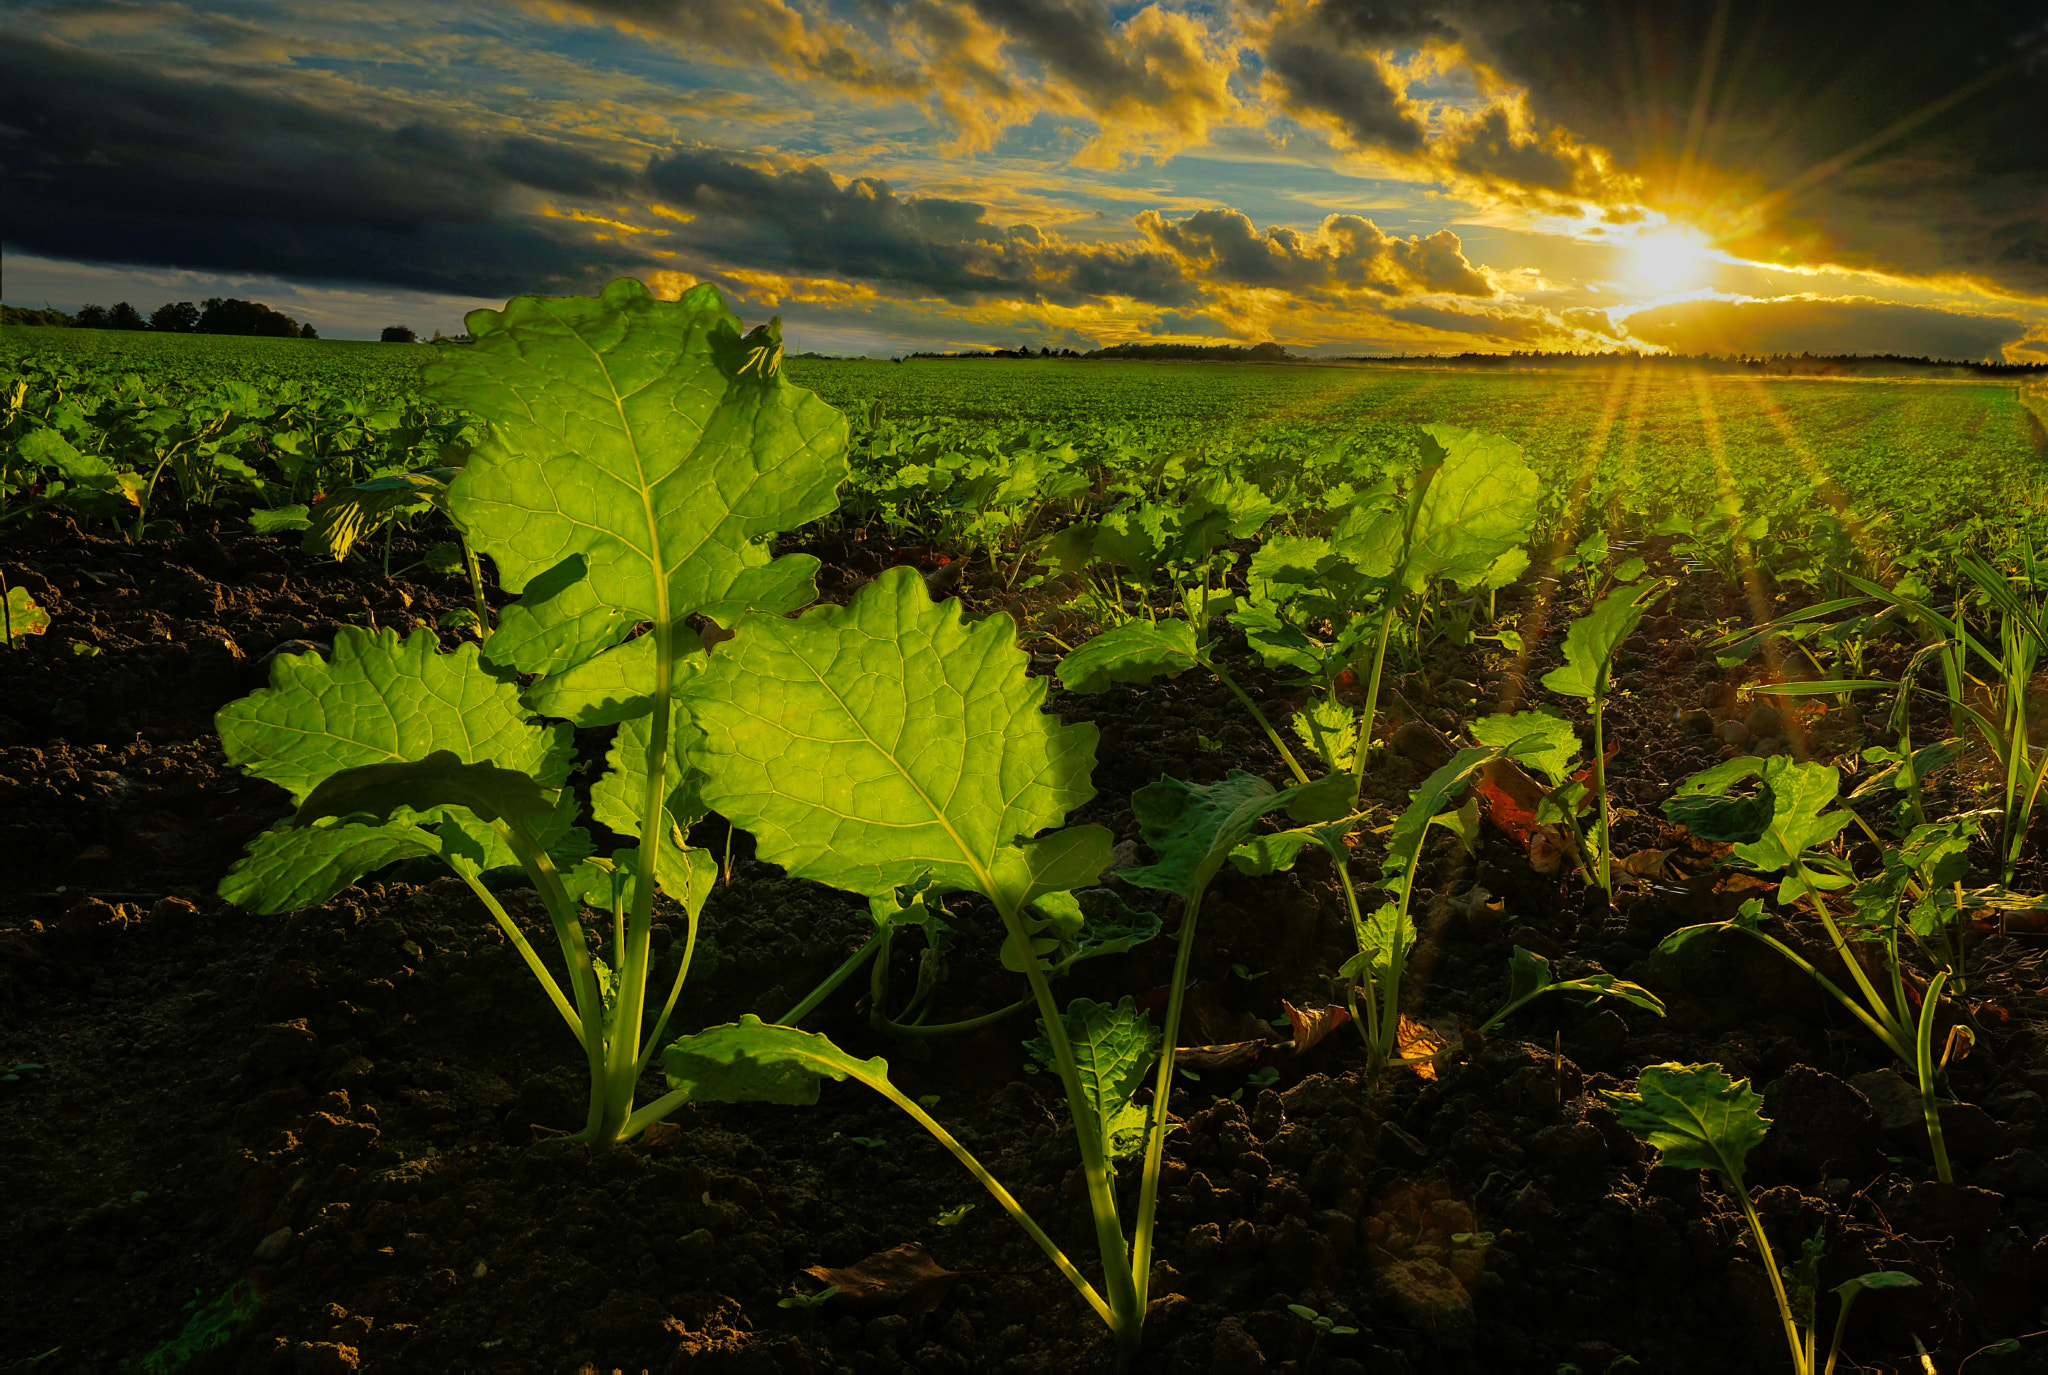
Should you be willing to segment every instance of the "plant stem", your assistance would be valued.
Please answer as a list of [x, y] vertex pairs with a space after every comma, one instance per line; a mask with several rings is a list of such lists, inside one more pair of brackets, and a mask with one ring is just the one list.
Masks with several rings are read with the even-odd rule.
[[1598, 882], [1611, 902], [1613, 891], [1611, 835], [1605, 776], [1604, 725], [1604, 692], [1606, 684], [1606, 669], [1603, 665], [1596, 683], [1591, 712], [1594, 735], [1594, 762], [1599, 828], [1599, 853], [1595, 861]]
[[1813, 1361], [1797, 1325], [1789, 1299], [1766, 1234], [1740, 1174], [1730, 1174], [1726, 1175], [1741, 1202], [1744, 1214], [1758, 1247], [1760, 1259], [1771, 1283], [1790, 1350], [1796, 1375], [1812, 1375]]
[[1164, 1141], [1167, 1134], [1176, 1050], [1196, 928], [1205, 887], [1197, 890], [1184, 906], [1166, 1011], [1154, 1098], [1148, 1118], [1146, 1148], [1134, 1228], [1131, 1270], [1136, 1288], [1136, 1303], [1141, 1314], [1148, 1302], [1153, 1234]]
[[1118, 1347], [1120, 1367], [1128, 1367], [1141, 1341], [1143, 1314], [1117, 1212], [1113, 1183], [1101, 1138], [1080, 1085], [1078, 1069], [1064, 1021], [1054, 1000], [1041, 962], [1034, 955], [1018, 909], [1006, 900], [995, 900], [1009, 938], [1019, 952], [1069, 1104], [1080, 1153], [1110, 1310], [1106, 1318]]
[[887, 928], [878, 930], [823, 981], [780, 1019], [780, 1025], [795, 1026], [859, 968], [885, 941], [888, 934]]
[[1935, 975], [1924, 993], [1916, 1037], [1916, 1068], [1923, 1115], [1939, 1181], [1953, 1184], [1953, 1172], [1948, 1154], [1936, 1096], [1932, 1046], [1935, 1013], [1948, 974], [1945, 970]]
[[1376, 721], [1376, 709], [1382, 681], [1385, 657], [1393, 618], [1398, 607], [1398, 597], [1390, 587], [1387, 592], [1388, 602], [1382, 615], [1368, 688], [1367, 699], [1357, 742], [1354, 766], [1354, 810], [1356, 797], [1362, 796], [1363, 783]]
[[1306, 773], [1292, 752], [1261, 710], [1224, 669], [1211, 658], [1202, 658], [1202, 662], [1250, 712], [1298, 782], [1305, 783], [1310, 781]]
[[483, 884], [474, 866], [464, 860], [449, 865], [480, 900], [542, 986], [571, 1031], [581, 1041], [584, 1033], [580, 1019], [558, 983], [492, 892]]

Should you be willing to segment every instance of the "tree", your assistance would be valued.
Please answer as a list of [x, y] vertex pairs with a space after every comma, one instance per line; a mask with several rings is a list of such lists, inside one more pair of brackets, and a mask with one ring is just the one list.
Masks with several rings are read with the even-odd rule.
[[149, 322], [151, 329], [162, 332], [195, 332], [200, 320], [200, 309], [191, 302], [187, 301], [178, 303], [166, 302], [151, 314]]
[[72, 327], [76, 322], [72, 316], [53, 308], [38, 309], [12, 306], [0, 306], [0, 323], [9, 326]]
[[393, 325], [382, 328], [380, 342], [412, 343], [417, 341], [417, 335], [411, 328], [401, 325]]
[[298, 321], [263, 304], [231, 298], [209, 298], [204, 304], [196, 329], [200, 333], [296, 338], [300, 332]]
[[147, 320], [129, 303], [123, 300], [110, 308], [107, 315], [107, 327], [113, 329], [139, 331], [147, 328]]
[[108, 328], [108, 310], [94, 303], [81, 306], [76, 318], [77, 327], [95, 329]]
[[315, 328], [311, 322], [306, 322], [300, 327], [299, 337], [303, 339], [315, 339], [319, 337]]

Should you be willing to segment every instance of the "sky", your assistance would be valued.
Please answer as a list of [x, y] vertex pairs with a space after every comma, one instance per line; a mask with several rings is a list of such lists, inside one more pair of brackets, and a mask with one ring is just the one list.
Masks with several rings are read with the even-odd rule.
[[625, 275], [669, 296], [708, 280], [748, 323], [779, 313], [790, 350], [887, 356], [917, 350], [1271, 340], [1317, 355], [1630, 349], [1718, 353], [1891, 353], [2048, 363], [2048, 0], [1164, 0], [1142, 5], [1065, 0], [0, 0], [0, 293], [22, 306], [248, 297], [312, 322], [325, 337], [373, 337], [384, 324], [457, 332], [463, 312], [523, 293], [584, 294]]

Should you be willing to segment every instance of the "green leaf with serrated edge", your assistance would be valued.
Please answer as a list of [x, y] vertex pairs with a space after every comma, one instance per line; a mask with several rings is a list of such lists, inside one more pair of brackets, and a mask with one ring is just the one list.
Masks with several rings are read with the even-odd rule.
[[1411, 795], [1410, 805], [1392, 826], [1381, 886], [1397, 894], [1405, 891], [1431, 822], [1464, 787], [1478, 770], [1505, 752], [1500, 748], [1472, 749], [1463, 749], [1431, 775]]
[[[656, 675], [657, 640], [651, 635], [642, 635], [600, 653], [560, 673], [538, 679], [524, 694], [525, 703], [539, 715], [568, 718], [576, 727], [587, 728], [613, 724], [652, 713], [652, 698], [649, 694]], [[672, 670], [677, 682], [702, 668], [701, 642], [694, 633], [678, 627], [674, 636], [676, 656]]]
[[285, 822], [257, 835], [219, 884], [219, 895], [237, 906], [264, 916], [322, 904], [361, 878], [399, 860], [440, 855], [443, 847], [433, 834], [409, 823], [392, 822], [377, 826], [346, 822], [297, 827]]
[[1390, 969], [1397, 952], [1404, 958], [1416, 941], [1418, 933], [1411, 919], [1396, 903], [1384, 903], [1365, 919], [1358, 950], [1344, 966], [1346, 976], [1355, 980], [1360, 973], [1369, 970], [1376, 980]]
[[1063, 658], [1055, 672], [1061, 684], [1069, 690], [1084, 693], [1101, 692], [1116, 683], [1145, 683], [1161, 676], [1174, 677], [1198, 663], [1194, 627], [1185, 620], [1147, 621], [1135, 620], [1093, 638]]
[[1305, 710], [1294, 713], [1291, 726], [1298, 739], [1314, 751], [1335, 774], [1348, 773], [1355, 762], [1358, 719], [1350, 708], [1326, 698], [1316, 698]]
[[224, 707], [215, 717], [229, 761], [285, 789], [300, 804], [331, 774], [359, 766], [420, 760], [446, 749], [464, 763], [487, 762], [532, 776], [543, 789], [558, 789], [566, 780], [572, 755], [568, 727], [535, 725], [519, 701], [517, 687], [485, 671], [471, 643], [444, 654], [433, 634], [420, 630], [401, 642], [395, 632], [342, 627], [334, 636], [331, 661], [315, 655], [282, 655], [272, 664], [272, 684]]
[[1408, 592], [1421, 592], [1432, 579], [1447, 579], [1466, 589], [1482, 580], [1495, 559], [1526, 541], [1535, 515], [1538, 483], [1519, 446], [1505, 438], [1443, 425], [1424, 426], [1425, 433], [1442, 447], [1445, 455], [1418, 503], [1400, 578]]
[[676, 302], [657, 301], [640, 282], [621, 278], [595, 297], [525, 297], [465, 317], [473, 344], [440, 352], [421, 374], [429, 395], [484, 419], [488, 431], [450, 487], [449, 508], [475, 548], [491, 557], [504, 587], [515, 592], [574, 553], [584, 556], [592, 597], [639, 620], [673, 621], [728, 598], [741, 573], [762, 563], [758, 541], [821, 516], [836, 506], [836, 488], [846, 475], [847, 422], [837, 410], [779, 375], [780, 338], [772, 324], [751, 348], [713, 286], [697, 285]]
[[[1146, 1013], [1138, 1011], [1128, 995], [1112, 1006], [1079, 997], [1068, 1004], [1061, 1017], [1072, 1046], [1084, 1107], [1102, 1135], [1106, 1155], [1113, 1159], [1133, 1151], [1145, 1122], [1145, 1112], [1130, 1101], [1159, 1052], [1162, 1037]], [[1038, 1023], [1039, 1037], [1025, 1042], [1025, 1049], [1044, 1067], [1052, 1070], [1056, 1062], [1042, 1020]]]
[[1734, 845], [1732, 855], [1766, 873], [1794, 866], [1804, 850], [1832, 839], [1854, 819], [1848, 810], [1824, 811], [1837, 799], [1840, 777], [1833, 767], [1816, 763], [1799, 763], [1782, 754], [1768, 759], [1762, 778], [1772, 797], [1772, 815], [1756, 841]]
[[462, 806], [486, 822], [505, 817], [525, 821], [535, 814], [553, 811], [556, 798], [525, 774], [488, 763], [463, 763], [452, 751], [440, 750], [416, 761], [369, 765], [339, 771], [323, 780], [299, 807], [292, 824], [303, 827], [326, 817], [372, 816], [382, 821], [401, 809], [422, 815], [445, 806]]
[[1247, 574], [1247, 583], [1256, 587], [1266, 584], [1299, 585], [1312, 583], [1338, 561], [1337, 553], [1328, 539], [1316, 537], [1273, 535], [1264, 540], [1252, 557]]
[[[1166, 776], [1132, 793], [1132, 806], [1145, 841], [1157, 857], [1156, 864], [1121, 870], [1117, 876], [1132, 885], [1190, 896], [1201, 889], [1245, 838], [1260, 816], [1301, 800], [1317, 783], [1278, 791], [1261, 778], [1234, 769], [1221, 781], [1200, 786]], [[1311, 795], [1321, 802], [1328, 788]]]
[[1086, 923], [1067, 950], [1052, 968], [1054, 973], [1087, 959], [1126, 952], [1157, 937], [1163, 925], [1157, 914], [1133, 910], [1111, 890], [1096, 888], [1075, 894], [1087, 915]]
[[252, 509], [249, 515], [250, 527], [260, 534], [267, 534], [306, 530], [310, 524], [307, 505], [293, 504], [273, 509]]
[[1667, 1063], [1643, 1068], [1635, 1092], [1603, 1091], [1624, 1126], [1660, 1153], [1660, 1165], [1719, 1170], [1739, 1189], [1747, 1155], [1765, 1137], [1769, 1123], [1761, 1113], [1762, 1097], [1750, 1089], [1748, 1079], [1732, 1081], [1720, 1065]]
[[1075, 826], [999, 850], [992, 871], [993, 884], [988, 896], [1020, 908], [1046, 893], [1094, 885], [1113, 861], [1113, 840], [1109, 832], [1101, 826]]
[[863, 1061], [844, 1052], [824, 1036], [764, 1022], [748, 1013], [738, 1023], [719, 1025], [674, 1041], [663, 1050], [660, 1060], [670, 1088], [687, 1090], [690, 1101], [765, 1102], [806, 1106], [817, 1102], [820, 1079], [843, 1080], [849, 1076], [873, 1088], [888, 1085], [888, 1065], [879, 1057]]
[[1497, 557], [1488, 567], [1478, 583], [1478, 587], [1483, 590], [1497, 590], [1506, 588], [1518, 580], [1527, 570], [1530, 565], [1530, 558], [1525, 548], [1516, 547]]
[[[607, 770], [591, 785], [592, 818], [621, 835], [638, 836], [646, 785], [646, 758], [652, 735], [653, 715], [650, 711], [622, 723], [606, 756]], [[669, 761], [665, 773], [670, 792], [664, 803], [676, 825], [686, 828], [702, 817], [705, 810], [689, 768], [690, 722], [681, 702], [672, 703]]]
[[[867, 895], [928, 876], [939, 890], [969, 889], [1020, 904], [1038, 892], [1085, 886], [1110, 860], [1107, 832], [1020, 845], [1093, 796], [1094, 726], [1062, 724], [1041, 710], [1046, 684], [1028, 676], [1011, 618], [1000, 614], [966, 625], [957, 600], [934, 604], [914, 569], [888, 569], [847, 607], [821, 606], [793, 620], [750, 615], [682, 690], [703, 736], [691, 754], [704, 770], [703, 802], [756, 836], [757, 854], [796, 875]], [[1071, 875], [1094, 866], [1081, 883]]]
[[0, 631], [9, 642], [47, 631], [50, 621], [46, 610], [35, 602], [26, 588], [16, 586], [8, 588], [5, 599], [5, 618], [0, 620]]
[[[632, 910], [640, 865], [638, 846], [615, 851], [608, 861], [587, 857], [564, 873], [564, 888], [579, 901], [604, 911]], [[707, 850], [669, 843], [659, 858], [657, 888], [676, 900], [692, 917], [700, 915], [720, 875], [718, 860]]]
[[1578, 731], [1570, 722], [1548, 711], [1534, 710], [1476, 718], [1467, 729], [1484, 746], [1505, 748], [1510, 758], [1544, 775], [1554, 785], [1561, 784], [1570, 775], [1572, 762], [1582, 749]]
[[1624, 587], [1613, 592], [1592, 607], [1588, 614], [1569, 625], [1563, 647], [1564, 665], [1544, 675], [1540, 682], [1551, 691], [1589, 701], [1604, 690], [1609, 662], [1665, 587], [1665, 583], [1657, 582], [1644, 587]]
[[1072, 939], [1078, 934], [1086, 920], [1086, 915], [1072, 890], [1060, 890], [1043, 894], [1031, 901], [1030, 908], [1033, 915], [1044, 920], [1053, 935], [1063, 941]]
[[485, 660], [526, 673], [551, 675], [579, 663], [622, 639], [636, 619], [622, 607], [602, 603], [586, 575], [587, 569], [583, 554], [574, 554], [528, 580], [521, 598], [500, 610], [496, 629], [484, 649]]

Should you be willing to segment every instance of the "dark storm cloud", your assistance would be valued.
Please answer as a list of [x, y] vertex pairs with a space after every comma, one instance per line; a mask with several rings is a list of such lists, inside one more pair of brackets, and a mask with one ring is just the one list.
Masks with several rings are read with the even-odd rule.
[[999, 226], [987, 221], [984, 205], [947, 198], [898, 196], [885, 181], [863, 177], [841, 185], [821, 167], [766, 170], [708, 151], [657, 158], [647, 167], [646, 180], [656, 198], [698, 216], [676, 235], [694, 248], [740, 266], [786, 272], [835, 275], [967, 301], [998, 297], [1067, 304], [1119, 295], [1159, 306], [1187, 303], [1194, 296], [1168, 255], [1125, 247], [1064, 244], [1050, 240], [1032, 225]]
[[1425, 127], [1402, 107], [1402, 99], [1377, 66], [1363, 56], [1326, 44], [1292, 38], [1273, 41], [1264, 55], [1267, 72], [1282, 90], [1282, 98], [1294, 109], [1318, 113], [1332, 119], [1347, 138], [1361, 146], [1382, 146], [1402, 152], [1415, 152], [1424, 143]]
[[1114, 40], [1108, 6], [1093, 0], [971, 0], [972, 8], [986, 21], [1004, 32], [1051, 71], [1078, 89], [1097, 107], [1106, 107], [1128, 99], [1165, 106], [1177, 97], [1174, 85], [1144, 61], [1144, 53], [1121, 49]]
[[[1973, 0], [1937, 5], [1889, 0], [1619, 0], [1596, 5], [1553, 0], [1444, 0], [1392, 6], [1360, 0], [1319, 0], [1298, 27], [1337, 46], [1398, 47], [1453, 37], [1472, 56], [1523, 87], [1539, 129], [1558, 128], [1612, 151], [1621, 170], [1643, 174], [1650, 194], [1681, 214], [1694, 202], [1711, 217], [1761, 212], [1746, 251], [1790, 248], [1795, 261], [1815, 257], [1916, 273], [1972, 271], [2028, 291], [2048, 288], [2048, 0]], [[1489, 137], [1459, 150], [1463, 168], [1552, 190], [1571, 183], [1561, 162]]]
[[479, 296], [597, 283], [640, 258], [612, 245], [559, 238], [539, 221], [505, 216], [507, 201], [520, 189], [585, 195], [626, 184], [633, 174], [566, 145], [472, 135], [414, 121], [390, 127], [279, 95], [175, 77], [31, 38], [0, 45], [0, 165], [7, 183], [9, 248], [64, 258], [380, 283]]

